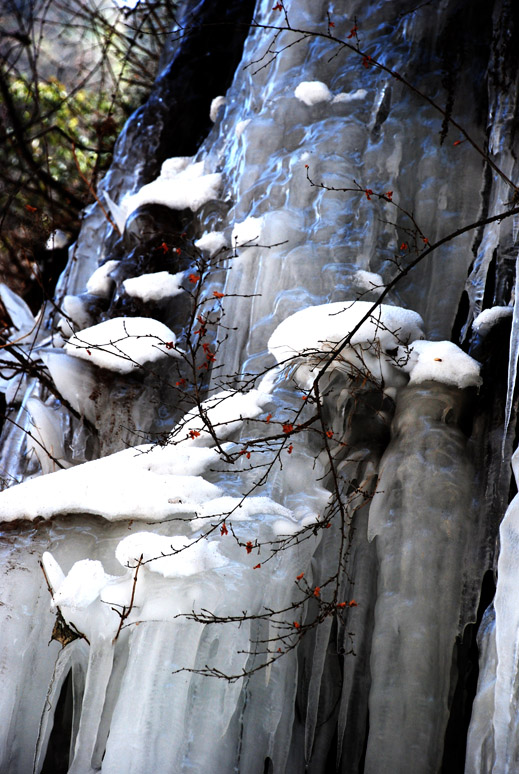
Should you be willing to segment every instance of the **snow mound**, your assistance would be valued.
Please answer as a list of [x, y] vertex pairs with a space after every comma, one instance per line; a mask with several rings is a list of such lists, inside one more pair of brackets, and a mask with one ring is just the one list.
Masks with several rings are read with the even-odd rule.
[[81, 359], [86, 360], [100, 367], [125, 374], [146, 363], [155, 361], [169, 354], [178, 357], [174, 349], [176, 339], [174, 333], [164, 324], [152, 318], [132, 317], [120, 317], [105, 321], [81, 331], [71, 337], [65, 347], [67, 353]]
[[222, 175], [218, 173], [204, 174], [204, 161], [194, 163], [192, 157], [175, 157], [166, 160], [162, 165], [161, 172], [158, 178], [142, 187], [138, 192], [124, 197], [120, 204], [116, 205], [105, 191], [105, 197], [114, 218], [121, 233], [130, 214], [138, 208], [146, 204], [160, 204], [176, 210], [190, 209], [194, 212], [210, 200], [218, 198], [222, 185]]
[[167, 578], [176, 577], [185, 577], [223, 566], [229, 562], [220, 552], [217, 544], [206, 540], [198, 540], [180, 536], [167, 537], [150, 532], [139, 532], [128, 536], [119, 543], [116, 549], [116, 558], [124, 568], [135, 568], [140, 559], [148, 570], [159, 573]]
[[108, 260], [108, 261], [96, 269], [92, 274], [87, 282], [86, 288], [87, 292], [93, 295], [104, 298], [109, 296], [114, 284], [114, 280], [110, 277], [110, 273], [118, 266], [119, 262], [118, 260]]
[[336, 366], [347, 364], [348, 370], [388, 386], [399, 386], [407, 381], [401, 370], [409, 358], [409, 342], [423, 336], [422, 330], [423, 322], [420, 316], [414, 311], [382, 304], [374, 308], [372, 303], [364, 301], [345, 301], [305, 308], [285, 319], [276, 329], [268, 341], [268, 348], [279, 364], [294, 365], [294, 379], [306, 389], [310, 388], [321, 367], [325, 364], [327, 356], [358, 326], [349, 343], [341, 352], [335, 362]]
[[144, 302], [156, 302], [177, 295], [185, 291], [181, 286], [184, 276], [184, 272], [172, 274], [166, 271], [162, 271], [143, 275], [124, 280], [123, 285], [125, 292], [132, 297], [138, 298]]
[[101, 562], [97, 560], [84, 559], [76, 562], [55, 591], [52, 602], [53, 607], [63, 606], [82, 609], [87, 607], [98, 598], [102, 590], [113, 577], [106, 574]]
[[480, 364], [451, 342], [447, 341], [434, 342], [430, 341], [415, 341], [412, 346], [408, 363], [403, 367], [410, 375], [409, 384], [417, 384], [427, 381], [436, 381], [462, 389], [469, 387], [476, 387], [481, 384], [480, 369]]
[[174, 515], [194, 515], [205, 501], [223, 496], [220, 488], [198, 475], [220, 457], [215, 449], [176, 446], [154, 447], [148, 444], [134, 449], [127, 449], [106, 457], [25, 481], [0, 493], [0, 521], [13, 521], [19, 519], [33, 520], [37, 518], [49, 519], [58, 514], [89, 514], [102, 516], [107, 521], [131, 520], [161, 521]]
[[227, 438], [239, 425], [245, 419], [252, 419], [259, 416], [271, 399], [268, 393], [255, 389], [244, 392], [228, 390], [219, 392], [202, 402], [201, 407], [196, 406], [186, 414], [172, 431], [172, 437], [176, 443], [183, 445], [208, 446], [214, 444], [214, 439], [204, 419], [205, 415], [218, 439]]
[[213, 232], [208, 232], [198, 239], [194, 243], [197, 248], [208, 253], [210, 257], [212, 257], [221, 250], [226, 247], [228, 247], [228, 242], [226, 237], [223, 232], [217, 231], [211, 231]]
[[312, 106], [324, 102], [328, 102], [332, 100], [332, 95], [327, 85], [320, 81], [304, 81], [299, 83], [294, 92], [294, 96], [308, 106]]
[[505, 317], [511, 317], [513, 313], [513, 307], [505, 306], [497, 306], [482, 311], [473, 321], [472, 326], [475, 331], [482, 333], [486, 333], [491, 327], [497, 323], [497, 321]]

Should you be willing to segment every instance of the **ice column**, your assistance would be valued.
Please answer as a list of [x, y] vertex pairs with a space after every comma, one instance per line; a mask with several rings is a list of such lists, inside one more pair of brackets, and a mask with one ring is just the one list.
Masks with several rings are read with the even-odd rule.
[[466, 452], [467, 439], [462, 429], [469, 396], [456, 387], [433, 381], [404, 388], [398, 397], [390, 444], [382, 459], [380, 476], [370, 513], [370, 536], [375, 538], [379, 565], [379, 576], [371, 659], [372, 682], [369, 699], [370, 729], [365, 772], [375, 774], [385, 769], [392, 772], [432, 773], [439, 770], [443, 752], [443, 740], [447, 719], [453, 648], [458, 633], [464, 586], [470, 569], [470, 554], [467, 550], [474, 527], [471, 507], [473, 474]]

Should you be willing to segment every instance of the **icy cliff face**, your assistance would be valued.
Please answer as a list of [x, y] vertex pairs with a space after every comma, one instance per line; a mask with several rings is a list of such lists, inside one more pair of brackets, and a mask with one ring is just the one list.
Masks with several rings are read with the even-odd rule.
[[[0, 771], [138, 774], [195, 771], [289, 774], [338, 770], [346, 774], [463, 772], [476, 664], [471, 649], [484, 574], [498, 566], [497, 600], [480, 625], [480, 682], [468, 735], [467, 772], [512, 772], [519, 748], [510, 720], [516, 704], [515, 503], [502, 525], [499, 565], [493, 548], [508, 496], [518, 322], [514, 305], [516, 235], [509, 217], [461, 233], [427, 255], [429, 247], [467, 225], [505, 211], [514, 193], [492, 164], [513, 180], [517, 174], [513, 141], [517, 70], [510, 66], [516, 31], [508, 4], [325, 3], [301, 0], [278, 4], [258, 2], [236, 75], [224, 98], [210, 93], [206, 108], [215, 125], [198, 151], [177, 121], [179, 108], [165, 63], [154, 94], [126, 128], [103, 194], [120, 234], [92, 207], [58, 289], [59, 314], [48, 308], [38, 341], [29, 338], [36, 324], [27, 308], [5, 288], [1, 290], [22, 355], [43, 366], [44, 381], [12, 375], [17, 357], [4, 355], [5, 387], [11, 410], [2, 438], [1, 475], [11, 486], [0, 495], [2, 542]], [[442, 113], [401, 78], [447, 109], [480, 149], [490, 148], [486, 160], [452, 124], [441, 144]], [[166, 49], [172, 63], [188, 62], [183, 35]], [[244, 18], [225, 16], [239, 29]], [[185, 12], [208, 13], [194, 3]]]

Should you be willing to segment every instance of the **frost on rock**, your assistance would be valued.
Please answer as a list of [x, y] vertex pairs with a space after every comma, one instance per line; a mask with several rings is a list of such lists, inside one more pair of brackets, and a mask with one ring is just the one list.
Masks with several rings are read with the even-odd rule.
[[127, 279], [123, 281], [123, 287], [126, 293], [131, 296], [139, 299], [144, 302], [157, 302], [177, 295], [183, 292], [182, 283], [184, 276], [184, 272], [172, 274], [166, 271], [161, 271]]
[[168, 355], [179, 357], [174, 348], [176, 336], [167, 326], [152, 318], [130, 317], [120, 317], [105, 321], [81, 331], [71, 337], [65, 347], [65, 351], [69, 354], [90, 362], [99, 367], [125, 374], [146, 363], [153, 362]]
[[162, 165], [161, 172], [158, 178], [142, 187], [138, 192], [125, 197], [119, 205], [115, 204], [105, 191], [105, 196], [111, 212], [122, 234], [127, 220], [131, 213], [145, 204], [160, 204], [176, 210], [190, 209], [194, 212], [210, 200], [218, 198], [222, 187], [222, 175], [218, 173], [204, 174], [205, 163], [201, 161], [195, 163], [191, 157], [176, 157], [165, 160]]
[[398, 386], [406, 383], [407, 379], [402, 370], [409, 358], [410, 343], [423, 336], [421, 317], [415, 312], [394, 306], [380, 305], [374, 309], [372, 303], [360, 301], [343, 301], [303, 309], [284, 320], [275, 330], [268, 342], [268, 348], [279, 364], [294, 367], [294, 377], [301, 386], [308, 389], [332, 352], [351, 334], [350, 342], [341, 351], [333, 365], [365, 376], [386, 386]]

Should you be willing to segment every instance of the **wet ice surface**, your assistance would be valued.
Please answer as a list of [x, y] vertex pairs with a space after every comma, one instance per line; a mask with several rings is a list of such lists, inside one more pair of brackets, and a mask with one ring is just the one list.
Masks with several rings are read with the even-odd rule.
[[[181, 770], [262, 773], [269, 757], [275, 773], [324, 772], [337, 731], [342, 772], [357, 774], [366, 747], [365, 771], [428, 774], [439, 770], [453, 686], [452, 658], [456, 638], [474, 615], [481, 578], [489, 562], [484, 473], [474, 474], [467, 445], [472, 405], [480, 379], [479, 364], [449, 341], [463, 290], [469, 307], [459, 327], [485, 332], [502, 312], [479, 317], [495, 250], [511, 246], [507, 222], [488, 227], [475, 247], [471, 233], [450, 242], [400, 282], [342, 352], [341, 365], [322, 379], [322, 411], [346, 512], [334, 506], [328, 456], [310, 432], [289, 437], [293, 423], [310, 417], [311, 402], [298, 414], [321, 358], [355, 326], [410, 252], [409, 223], [388, 198], [411, 210], [429, 244], [480, 214], [481, 160], [464, 146], [438, 145], [441, 118], [399, 84], [342, 49], [330, 60], [327, 41], [316, 39], [289, 46], [266, 68], [238, 68], [233, 86], [214, 114], [215, 129], [195, 159], [171, 157], [157, 177], [136, 191], [140, 148], [118, 162], [128, 169], [127, 188], [113, 193], [111, 208], [123, 235], [115, 261], [100, 238], [107, 225], [95, 209], [88, 215], [75, 256], [58, 289], [75, 328], [40, 344], [39, 355], [62, 396], [100, 432], [97, 440], [37, 385], [13, 398], [21, 425], [30, 414], [35, 439], [29, 459], [21, 430], [4, 436], [1, 464], [14, 479], [35, 476], [0, 495], [0, 514], [17, 528], [3, 540], [2, 621], [2, 766], [15, 774], [41, 769], [53, 715], [43, 713], [47, 697], [55, 708], [62, 683], [72, 667], [75, 719], [71, 772], [164, 773]], [[516, 579], [512, 506], [503, 527], [495, 632], [487, 637], [470, 738], [468, 771], [489, 772], [511, 765], [517, 740], [507, 732], [515, 699], [513, 587]], [[444, 69], [437, 45], [449, 13], [427, 5], [409, 14], [408, 7], [350, 2], [343, 16], [333, 14], [336, 35], [348, 39], [356, 14], [364, 19], [363, 44], [374, 56], [410, 76], [427, 91]], [[183, 398], [185, 325], [175, 313], [183, 293], [166, 304], [155, 274], [183, 278], [192, 295], [198, 287], [195, 248], [219, 261], [204, 290], [223, 322], [210, 349], [217, 361], [198, 407]], [[311, 592], [335, 574], [342, 534], [349, 542], [347, 569], [338, 579], [338, 600], [358, 602], [324, 623], [270, 668], [231, 682], [195, 673], [210, 666], [236, 677], [263, 659], [250, 651], [280, 632], [263, 617], [218, 625], [189, 614], [228, 617], [289, 609], [274, 620], [282, 627], [313, 620], [319, 601]], [[37, 562], [43, 557], [50, 585], [66, 619], [90, 639], [46, 647], [52, 626], [51, 597]], [[492, 143], [498, 161], [512, 174], [514, 163], [507, 149], [507, 118], [491, 93]], [[471, 70], [459, 87], [456, 108], [482, 143], [487, 119], [478, 122]], [[326, 28], [326, 7], [301, 1], [289, 12], [292, 26]], [[172, 226], [166, 240], [161, 226], [145, 252], [145, 227], [158, 213], [141, 207], [169, 206]], [[35, 327], [31, 313], [7, 292], [1, 296], [20, 334]], [[269, 33], [257, 28], [247, 41], [243, 63], [250, 63], [268, 43]], [[485, 199], [496, 213], [510, 194], [497, 180]], [[280, 447], [284, 456], [265, 482], [254, 464], [271, 458]], [[269, 3], [259, 3], [255, 18], [279, 25], [281, 16]], [[312, 598], [303, 609], [290, 607], [302, 598], [300, 575]], [[258, 449], [251, 443], [262, 435], [282, 437]], [[278, 360], [282, 366], [266, 383], [259, 380]], [[132, 311], [126, 316], [108, 311], [112, 302]], [[293, 544], [281, 552], [271, 552], [283, 536]], [[507, 308], [510, 298], [495, 298], [492, 307]], [[120, 633], [121, 613], [130, 607], [134, 605]], [[315, 529], [332, 513], [331, 529]], [[170, 259], [178, 244], [182, 265]], [[146, 443], [154, 434], [165, 446]], [[493, 734], [484, 723], [492, 712]], [[488, 442], [475, 434], [472, 446]], [[305, 541], [292, 539], [304, 527]]]

